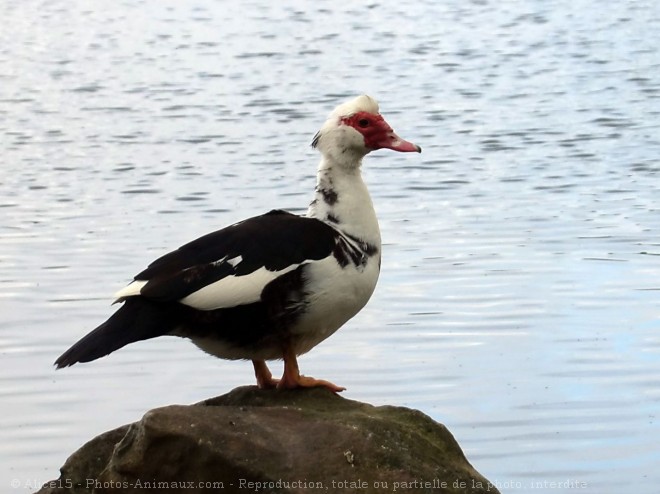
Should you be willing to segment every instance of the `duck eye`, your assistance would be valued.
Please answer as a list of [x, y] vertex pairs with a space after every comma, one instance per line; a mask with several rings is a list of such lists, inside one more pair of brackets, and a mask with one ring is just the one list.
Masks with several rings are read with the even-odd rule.
[[359, 120], [358, 121], [358, 126], [362, 128], [366, 128], [369, 124], [370, 123], [368, 119], [364, 118], [363, 118]]

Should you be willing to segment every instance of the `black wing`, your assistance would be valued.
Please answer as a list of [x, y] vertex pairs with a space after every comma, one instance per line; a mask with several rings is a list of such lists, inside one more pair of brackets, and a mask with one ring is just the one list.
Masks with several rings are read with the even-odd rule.
[[[134, 278], [148, 282], [140, 291], [141, 295], [154, 300], [180, 300], [202, 288], [228, 276], [243, 276], [263, 267], [271, 271], [280, 271], [290, 266], [300, 264], [307, 260], [319, 260], [331, 255], [338, 241], [339, 233], [327, 224], [316, 219], [299, 216], [281, 210], [276, 210], [248, 219], [201, 237], [156, 260]], [[240, 256], [240, 262], [226, 262]]]

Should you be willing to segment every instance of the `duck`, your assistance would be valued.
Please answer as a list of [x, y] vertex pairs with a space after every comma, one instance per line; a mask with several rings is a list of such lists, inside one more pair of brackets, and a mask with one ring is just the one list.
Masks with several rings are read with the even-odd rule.
[[[312, 140], [312, 147], [321, 153], [314, 196], [304, 216], [277, 209], [236, 223], [198, 238], [155, 260], [126, 286], [115, 293], [114, 302], [122, 305], [109, 318], [74, 344], [54, 362], [57, 369], [96, 360], [132, 343], [162, 336], [176, 336], [189, 339], [204, 352], [223, 359], [252, 361], [258, 388], [264, 389], [285, 389], [323, 387], [337, 393], [346, 389], [329, 381], [301, 375], [297, 359], [333, 334], [366, 305], [375, 289], [381, 266], [381, 233], [372, 200], [361, 174], [362, 160], [368, 154], [381, 148], [404, 153], [422, 151], [419, 146], [399, 137], [381, 115], [377, 101], [368, 95], [361, 95], [336, 107], [330, 114]], [[266, 363], [273, 360], [284, 360], [282, 378], [274, 378]]]

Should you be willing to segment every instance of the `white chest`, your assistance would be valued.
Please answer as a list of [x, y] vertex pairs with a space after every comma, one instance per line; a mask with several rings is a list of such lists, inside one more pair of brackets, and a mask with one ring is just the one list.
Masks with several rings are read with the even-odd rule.
[[310, 263], [305, 272], [306, 309], [291, 332], [296, 336], [296, 353], [303, 354], [332, 334], [364, 307], [374, 291], [380, 271], [380, 252], [367, 259], [366, 263], [361, 266], [350, 264], [342, 267], [333, 256], [317, 262]]

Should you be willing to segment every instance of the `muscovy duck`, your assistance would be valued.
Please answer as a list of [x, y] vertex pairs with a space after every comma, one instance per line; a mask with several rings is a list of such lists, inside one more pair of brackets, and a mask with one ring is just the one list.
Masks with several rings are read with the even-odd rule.
[[[330, 382], [300, 375], [297, 358], [331, 335], [365, 306], [376, 286], [381, 260], [381, 236], [374, 208], [360, 171], [363, 157], [372, 151], [383, 148], [404, 152], [421, 152], [420, 147], [398, 137], [380, 114], [377, 102], [366, 94], [336, 107], [311, 143], [322, 155], [317, 176], [316, 194], [305, 217], [276, 209], [201, 237], [154, 261], [127, 286], [115, 294], [115, 301], [123, 304], [109, 319], [85, 336], [57, 359], [55, 365], [60, 368], [98, 359], [130, 343], [166, 335], [185, 337], [210, 354], [226, 359], [248, 359], [252, 362], [259, 388], [288, 388], [323, 386], [335, 392], [346, 389]], [[274, 379], [265, 362], [275, 359], [284, 359], [284, 372], [281, 379]]]

